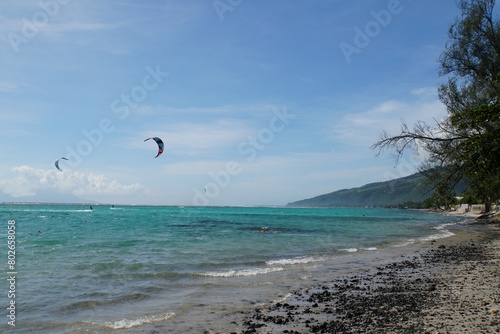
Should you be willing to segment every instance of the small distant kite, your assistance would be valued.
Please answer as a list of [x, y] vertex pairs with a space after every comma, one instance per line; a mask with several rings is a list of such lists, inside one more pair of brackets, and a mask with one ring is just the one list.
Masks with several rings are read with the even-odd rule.
[[144, 142], [148, 140], [152, 139], [157, 143], [158, 147], [158, 154], [154, 157], [156, 158], [160, 156], [163, 153], [164, 145], [163, 141], [160, 138], [156, 137], [152, 137], [145, 139]]
[[61, 157], [61, 158], [55, 161], [55, 166], [58, 170], [62, 171], [62, 170], [59, 166], [59, 161], [62, 160], [68, 160], [67, 158], [63, 157]]

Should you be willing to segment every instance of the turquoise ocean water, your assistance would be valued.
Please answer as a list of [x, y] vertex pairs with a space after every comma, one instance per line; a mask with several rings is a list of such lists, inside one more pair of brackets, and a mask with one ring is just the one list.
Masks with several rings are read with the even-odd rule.
[[[0, 208], [0, 243], [4, 259], [0, 303], [3, 312], [0, 321], [0, 333], [135, 333], [145, 326], [172, 324], [173, 328], [181, 328], [184, 317], [210, 317], [210, 313], [239, 310], [273, 298], [274, 294], [294, 287], [299, 281], [313, 278], [320, 271], [348, 270], [354, 258], [360, 266], [369, 261], [370, 257], [385, 249], [402, 249], [413, 243], [450, 236], [447, 225], [459, 223], [459, 218], [412, 210], [343, 208], [321, 209], [223, 207], [192, 207], [94, 206], [92, 210], [86, 205], [2, 204]], [[8, 240], [15, 240], [15, 266], [9, 268]], [[9, 325], [9, 304], [15, 302], [15, 327]], [[15, 296], [8, 297], [12, 282], [15, 288]], [[8, 281], [11, 272], [15, 272], [15, 281]], [[15, 233], [7, 228], [15, 224]]]

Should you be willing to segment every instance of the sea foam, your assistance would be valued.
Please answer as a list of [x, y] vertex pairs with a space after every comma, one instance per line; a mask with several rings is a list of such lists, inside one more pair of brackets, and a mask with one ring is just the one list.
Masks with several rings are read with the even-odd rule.
[[112, 329], [126, 329], [142, 325], [156, 322], [165, 321], [175, 316], [175, 313], [166, 313], [166, 314], [147, 316], [141, 317], [134, 319], [124, 319], [112, 322], [96, 323], [92, 324], [100, 325]]
[[303, 256], [305, 257], [301, 257], [286, 259], [274, 260], [266, 261], [266, 264], [270, 266], [281, 265], [289, 265], [302, 264], [306, 264], [312, 262], [317, 262], [327, 260], [327, 258], [323, 256], [321, 257]]
[[238, 270], [217, 271], [215, 272], [208, 272], [197, 274], [201, 276], [214, 277], [229, 277], [252, 276], [266, 274], [285, 270], [281, 267], [275, 267], [273, 268], [254, 268]]

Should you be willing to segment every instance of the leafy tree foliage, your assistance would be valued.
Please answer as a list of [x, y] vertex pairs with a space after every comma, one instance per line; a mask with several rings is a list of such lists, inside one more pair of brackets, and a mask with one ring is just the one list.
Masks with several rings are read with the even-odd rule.
[[428, 160], [420, 166], [421, 171], [425, 172], [435, 189], [434, 200], [447, 206], [452, 187], [461, 181], [465, 181], [469, 186], [468, 192], [484, 202], [488, 211], [492, 202], [500, 197], [500, 23], [493, 18], [494, 0], [462, 0], [458, 3], [462, 13], [451, 26], [449, 32], [449, 40], [440, 59], [441, 69], [440, 74], [447, 77], [447, 82], [439, 86], [439, 98], [447, 107], [448, 117], [432, 126], [424, 122], [417, 122], [412, 129], [403, 123], [399, 135], [391, 136], [384, 132], [378, 142], [372, 146], [380, 152], [389, 149], [395, 150], [399, 159], [407, 149], [414, 149], [417, 145], [423, 147], [429, 154]]

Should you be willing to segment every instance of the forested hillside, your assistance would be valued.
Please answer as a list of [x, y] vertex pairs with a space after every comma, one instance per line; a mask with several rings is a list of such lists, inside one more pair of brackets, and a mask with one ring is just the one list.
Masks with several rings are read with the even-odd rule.
[[288, 204], [288, 206], [295, 207], [354, 207], [377, 206], [396, 206], [403, 203], [410, 202], [421, 202], [432, 195], [432, 188], [426, 184], [424, 175], [417, 173], [409, 176], [384, 182], [371, 183], [357, 188], [345, 189], [307, 199], [297, 201]]

